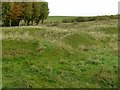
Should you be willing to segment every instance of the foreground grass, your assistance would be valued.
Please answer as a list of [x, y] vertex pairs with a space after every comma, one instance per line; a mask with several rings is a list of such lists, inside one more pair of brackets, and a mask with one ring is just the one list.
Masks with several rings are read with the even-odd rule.
[[3, 88], [11, 88], [15, 87], [26, 88], [24, 87], [31, 88], [38, 88], [42, 87], [51, 88], [57, 87], [61, 88], [65, 87], [78, 88], [96, 88], [100, 87], [105, 88], [110, 88], [117, 87], [118, 79], [117, 75], [118, 73], [118, 69], [117, 40], [117, 20], [113, 20], [109, 21], [89, 22], [79, 23], [75, 25], [71, 24], [59, 24], [58, 26], [52, 27], [45, 27], [47, 26], [35, 28], [37, 27], [27, 28], [26, 27], [20, 28], [19, 27], [13, 28], [3, 28], [3, 64]]

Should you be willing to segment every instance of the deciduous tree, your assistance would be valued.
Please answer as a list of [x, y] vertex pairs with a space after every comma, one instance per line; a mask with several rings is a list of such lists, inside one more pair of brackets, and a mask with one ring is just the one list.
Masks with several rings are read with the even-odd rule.
[[25, 21], [26, 25], [29, 25], [29, 23], [32, 19], [33, 11], [32, 2], [24, 2], [23, 5], [23, 20]]

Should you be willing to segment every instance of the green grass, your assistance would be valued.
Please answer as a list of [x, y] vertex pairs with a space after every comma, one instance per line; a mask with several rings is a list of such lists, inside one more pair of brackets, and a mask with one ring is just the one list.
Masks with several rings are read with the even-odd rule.
[[76, 16], [50, 16], [44, 21], [47, 22], [61, 22], [65, 19], [71, 19], [75, 17]]
[[78, 46], [82, 45], [86, 46], [93, 45], [96, 43], [95, 39], [90, 35], [85, 33], [82, 33], [78, 34], [74, 34], [70, 35], [65, 38], [66, 43], [67, 43], [73, 47], [77, 48]]
[[[2, 52], [3, 56], [2, 64], [3, 74], [2, 76], [3, 80], [3, 88], [27, 88], [82, 88], [96, 88], [100, 87], [105, 88], [113, 88], [117, 87], [118, 81], [118, 67], [117, 42], [118, 38], [116, 23], [117, 25], [117, 20], [109, 20], [111, 21], [106, 21], [88, 22], [78, 23], [77, 25], [69, 24], [64, 24], [60, 23], [62, 25], [51, 27], [43, 26], [39, 28], [35, 27], [37, 26], [31, 28], [27, 27], [5, 28], [2, 29], [3, 37], [3, 44], [2, 42], [3, 48]], [[68, 26], [65, 29], [64, 25]]]
[[107, 34], [114, 34], [118, 33], [118, 30], [116, 30], [116, 27], [103, 27], [99, 28], [100, 30], [101, 31], [102, 31]]
[[52, 22], [50, 23], [54, 22], [52, 23], [56, 22], [60, 23], [61, 22], [67, 23], [76, 22], [81, 22], [94, 21], [106, 20], [107, 21], [111, 20], [118, 19], [118, 16], [116, 15], [107, 15], [103, 16], [94, 16], [90, 17], [84, 16], [48, 16], [48, 17], [45, 21], [45, 23], [49, 23]]

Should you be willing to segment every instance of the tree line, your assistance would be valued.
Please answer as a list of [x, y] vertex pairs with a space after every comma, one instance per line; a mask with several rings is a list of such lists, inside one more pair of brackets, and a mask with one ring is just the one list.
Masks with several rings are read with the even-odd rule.
[[34, 24], [38, 25], [37, 24], [41, 21], [42, 24], [46, 18], [47, 19], [49, 12], [48, 3], [46, 2], [2, 2], [2, 22], [3, 26], [19, 26], [19, 24], [21, 20], [24, 20], [25, 24], [25, 25], [29, 25], [31, 22], [32, 26]]

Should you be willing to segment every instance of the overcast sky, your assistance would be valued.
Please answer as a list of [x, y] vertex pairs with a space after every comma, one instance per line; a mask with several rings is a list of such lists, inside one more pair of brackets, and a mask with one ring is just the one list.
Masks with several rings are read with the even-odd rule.
[[50, 14], [48, 15], [53, 16], [57, 16], [55, 15], [60, 16], [89, 16], [104, 15], [111, 15], [118, 14], [118, 3], [120, 0], [44, 0], [47, 1], [49, 4]]

